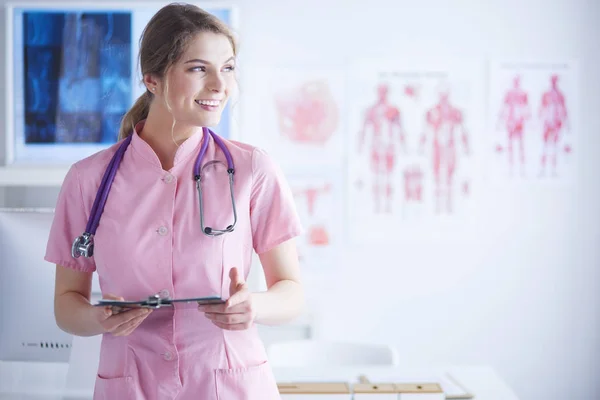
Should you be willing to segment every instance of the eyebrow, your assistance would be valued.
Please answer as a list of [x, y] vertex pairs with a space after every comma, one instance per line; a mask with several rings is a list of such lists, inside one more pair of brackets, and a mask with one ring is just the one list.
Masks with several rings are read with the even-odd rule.
[[[200, 63], [210, 65], [211, 63], [205, 60], [199, 59], [192, 59], [187, 61], [183, 64], [194, 63]], [[224, 64], [228, 63], [228, 62], [236, 60], [234, 59], [236, 58], [232, 56], [224, 62], [222, 63]]]

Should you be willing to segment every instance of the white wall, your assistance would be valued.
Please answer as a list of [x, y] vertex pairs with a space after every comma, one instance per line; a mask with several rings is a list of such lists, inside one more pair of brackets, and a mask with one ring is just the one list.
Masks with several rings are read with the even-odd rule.
[[321, 318], [320, 335], [332, 338], [385, 341], [398, 345], [404, 365], [435, 363], [492, 364], [523, 399], [590, 399], [600, 397], [599, 369], [600, 339], [599, 250], [595, 242], [600, 238], [598, 226], [584, 223], [599, 221], [598, 201], [599, 189], [597, 152], [600, 148], [598, 107], [600, 107], [599, 2], [567, 1], [425, 1], [316, 1], [255, 3], [242, 9], [245, 58], [283, 64], [312, 64], [338, 66], [363, 57], [425, 57], [451, 55], [580, 60], [583, 86], [579, 159], [579, 180], [573, 188], [558, 190], [545, 187], [483, 188], [482, 203], [478, 205], [478, 223], [437, 240], [400, 243], [392, 248], [380, 247], [346, 248], [338, 265], [332, 267], [327, 281], [314, 286]]
[[[578, 183], [568, 190], [545, 187], [494, 188], [483, 186], [476, 224], [433, 240], [416, 240], [390, 247], [344, 248], [340, 262], [318, 276], [325, 279], [318, 284], [308, 276], [310, 294], [320, 313], [319, 336], [330, 338], [385, 341], [398, 345], [405, 366], [440, 363], [492, 365], [523, 400], [560, 399], [586, 400], [600, 397], [600, 283], [599, 208], [600, 180], [598, 176], [600, 141], [600, 55], [600, 6], [598, 1], [538, 0], [387, 1], [311, 0], [295, 1], [257, 0], [240, 2], [242, 60], [248, 64], [343, 66], [349, 61], [369, 57], [410, 57], [442, 55], [505, 57], [574, 58], [580, 61], [582, 84], [579, 165]], [[6, 195], [6, 202], [34, 201], [29, 191]], [[241, 118], [241, 129], [255, 129], [247, 116]], [[41, 202], [53, 202], [53, 191]]]

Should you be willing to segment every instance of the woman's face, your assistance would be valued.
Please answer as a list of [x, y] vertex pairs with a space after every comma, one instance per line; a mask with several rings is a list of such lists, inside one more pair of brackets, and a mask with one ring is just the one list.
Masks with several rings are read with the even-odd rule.
[[230, 95], [235, 91], [236, 83], [234, 71], [235, 65], [235, 59], [231, 43], [225, 35], [208, 32], [201, 32], [189, 44], [179, 61], [168, 70], [166, 78], [162, 83], [161, 92], [167, 108], [171, 113], [178, 124], [197, 126], [216, 126], [219, 122], [224, 108]]

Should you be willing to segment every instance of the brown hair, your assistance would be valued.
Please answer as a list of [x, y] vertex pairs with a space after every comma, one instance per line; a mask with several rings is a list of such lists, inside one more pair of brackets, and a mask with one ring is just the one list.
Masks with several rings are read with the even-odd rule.
[[[164, 77], [168, 69], [179, 60], [185, 51], [190, 39], [200, 32], [210, 32], [225, 35], [231, 43], [234, 55], [237, 55], [237, 45], [232, 33], [227, 25], [216, 17], [196, 6], [183, 3], [172, 3], [162, 8], [153, 16], [144, 29], [140, 39], [139, 64], [141, 68], [142, 77], [146, 74], [152, 74], [160, 78]], [[150, 91], [146, 90], [136, 101], [129, 111], [123, 117], [119, 132], [119, 140], [131, 135], [134, 124], [147, 117], [150, 105], [154, 96]]]

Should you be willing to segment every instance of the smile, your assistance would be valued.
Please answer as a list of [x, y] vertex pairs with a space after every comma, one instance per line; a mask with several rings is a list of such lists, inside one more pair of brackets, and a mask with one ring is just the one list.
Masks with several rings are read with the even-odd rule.
[[222, 101], [216, 100], [195, 100], [196, 103], [200, 105], [207, 106], [219, 106], [221, 102]]

